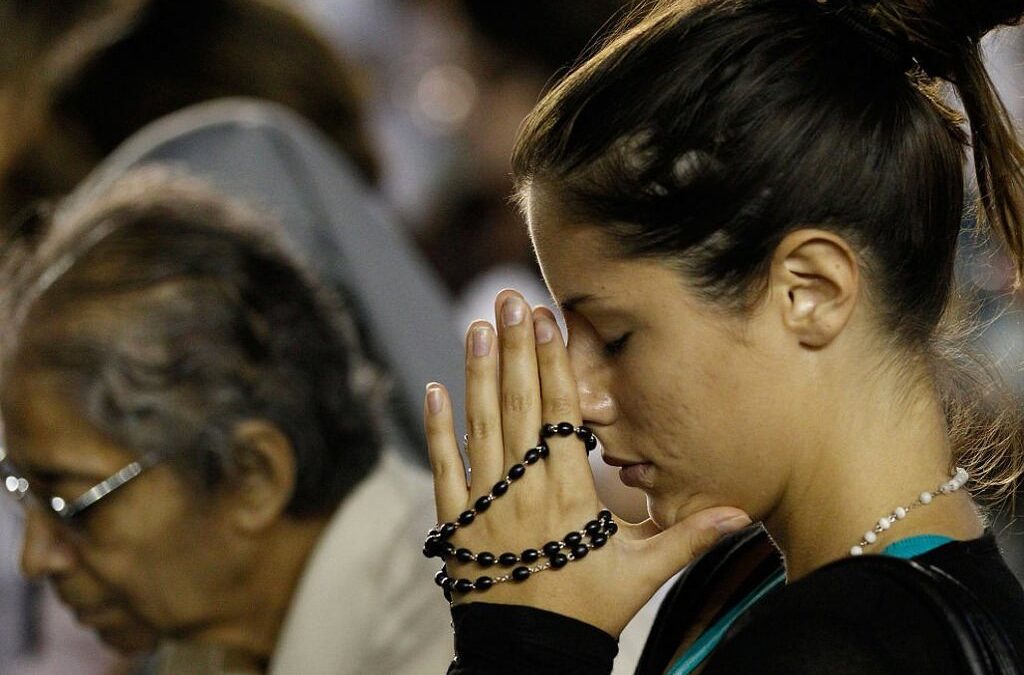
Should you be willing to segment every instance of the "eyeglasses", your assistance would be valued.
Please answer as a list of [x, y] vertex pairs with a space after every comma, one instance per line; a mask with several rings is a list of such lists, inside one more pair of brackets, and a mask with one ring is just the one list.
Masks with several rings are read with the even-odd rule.
[[53, 496], [48, 498], [33, 492], [29, 480], [22, 475], [8, 458], [4, 447], [0, 445], [0, 491], [5, 491], [19, 501], [32, 503], [38, 506], [42, 511], [64, 523], [69, 524], [77, 517], [108, 495], [137, 477], [147, 469], [162, 461], [163, 457], [155, 453], [151, 453], [131, 463], [69, 502], [60, 497]]

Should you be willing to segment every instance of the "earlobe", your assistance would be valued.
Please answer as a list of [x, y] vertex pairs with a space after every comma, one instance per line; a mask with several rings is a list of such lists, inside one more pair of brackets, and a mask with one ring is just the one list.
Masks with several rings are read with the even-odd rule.
[[859, 290], [859, 268], [857, 256], [843, 238], [829, 231], [805, 229], [791, 233], [778, 245], [772, 264], [772, 286], [778, 293], [784, 326], [804, 346], [814, 348], [825, 347], [838, 337], [849, 322], [855, 308]]
[[246, 420], [236, 426], [233, 436], [233, 451], [232, 474], [228, 479], [225, 494], [228, 501], [226, 505], [238, 527], [248, 532], [265, 530], [279, 520], [284, 514], [293, 494], [295, 485], [295, 462], [294, 451], [290, 442], [276, 426], [263, 420]]

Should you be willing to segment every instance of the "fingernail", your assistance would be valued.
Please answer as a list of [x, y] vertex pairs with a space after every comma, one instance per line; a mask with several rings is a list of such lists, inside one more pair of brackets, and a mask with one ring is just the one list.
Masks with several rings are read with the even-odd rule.
[[715, 522], [714, 526], [719, 533], [728, 534], [735, 532], [744, 528], [751, 524], [751, 519], [747, 516], [742, 514], [738, 515], [733, 515], [727, 516], [720, 520]]
[[511, 295], [504, 302], [502, 308], [502, 318], [504, 326], [512, 326], [517, 325], [522, 322], [524, 315], [524, 303], [517, 295]]
[[471, 340], [472, 348], [472, 353], [474, 357], [481, 357], [489, 355], [491, 348], [491, 332], [489, 328], [484, 327], [474, 329]]
[[435, 384], [430, 384], [427, 389], [427, 400], [428, 410], [431, 415], [436, 415], [441, 412], [443, 405], [443, 396], [441, 388]]
[[543, 317], [538, 317], [535, 321], [535, 336], [537, 344], [547, 344], [555, 337], [555, 327], [553, 323], [550, 319]]

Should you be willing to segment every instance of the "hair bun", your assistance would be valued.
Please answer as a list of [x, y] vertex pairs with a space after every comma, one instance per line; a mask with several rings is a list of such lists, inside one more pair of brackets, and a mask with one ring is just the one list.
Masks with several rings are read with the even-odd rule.
[[966, 41], [975, 42], [996, 27], [1018, 23], [1024, 13], [1024, 0], [882, 0], [873, 6], [869, 3], [861, 6], [883, 19], [887, 27], [905, 33], [914, 43], [927, 44], [937, 41], [951, 42], [961, 44]]
[[1024, 12], [1024, 1], [1020, 0], [942, 0], [942, 4], [947, 4], [951, 6], [951, 10], [962, 16], [959, 32], [970, 39], [975, 40], [979, 39], [993, 29], [1005, 25], [1013, 25], [1019, 22]]
[[[994, 28], [1017, 24], [1024, 13], [1024, 2], [1020, 0], [933, 0], [936, 5], [940, 5], [937, 18], [948, 20], [948, 29], [955, 34], [961, 35], [975, 42]], [[925, 1], [925, 6], [933, 3]]]
[[1024, 0], [882, 0], [874, 4], [856, 2], [873, 16], [883, 30], [905, 40], [913, 56], [930, 75], [952, 80], [957, 80], [957, 73], [963, 70], [964, 61], [969, 58], [965, 53], [975, 51], [980, 38], [997, 26], [1017, 24], [1024, 13]]

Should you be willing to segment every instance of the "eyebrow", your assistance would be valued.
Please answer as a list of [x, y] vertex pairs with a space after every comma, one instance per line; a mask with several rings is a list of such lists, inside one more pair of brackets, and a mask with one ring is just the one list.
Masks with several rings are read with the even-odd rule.
[[17, 465], [17, 468], [33, 480], [38, 481], [46, 485], [53, 485], [59, 482], [66, 481], [97, 482], [101, 481], [106, 477], [90, 473], [80, 471], [60, 468], [56, 467], [50, 468]]

